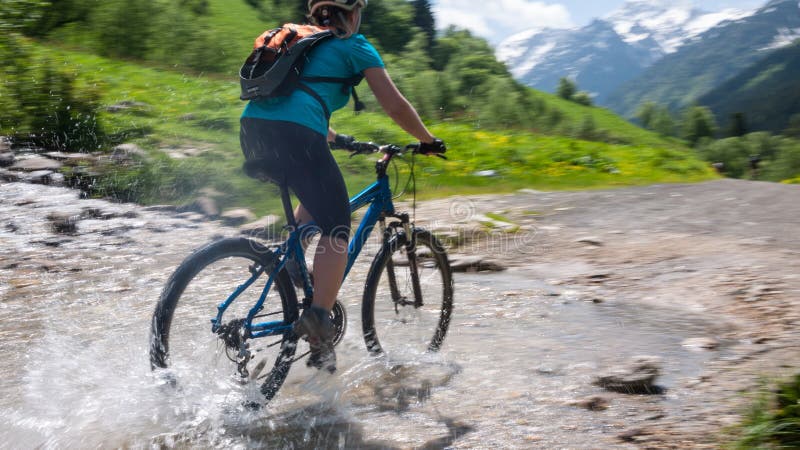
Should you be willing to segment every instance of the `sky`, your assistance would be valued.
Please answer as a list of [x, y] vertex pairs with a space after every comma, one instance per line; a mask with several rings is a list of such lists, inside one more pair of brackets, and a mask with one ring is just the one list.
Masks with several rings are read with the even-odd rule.
[[[572, 28], [586, 25], [595, 18], [604, 16], [621, 6], [626, 0], [431, 0], [438, 28], [445, 28], [450, 24], [471, 30], [475, 34], [487, 39], [493, 44], [497, 44], [506, 38], [518, 32], [534, 28]], [[651, 0], [655, 2], [663, 2], [689, 4], [710, 12], [731, 8], [747, 10], [754, 9], [767, 3], [768, 0]]]

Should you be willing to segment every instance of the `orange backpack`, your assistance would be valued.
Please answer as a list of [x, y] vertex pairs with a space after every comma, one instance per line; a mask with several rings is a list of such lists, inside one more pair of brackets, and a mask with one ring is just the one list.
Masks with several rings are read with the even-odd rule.
[[241, 100], [247, 100], [288, 96], [296, 89], [301, 89], [317, 100], [321, 105], [328, 119], [331, 113], [321, 97], [303, 81], [314, 82], [330, 82], [342, 84], [343, 91], [354, 98], [356, 112], [365, 108], [359, 100], [354, 88], [363, 78], [362, 74], [351, 78], [329, 77], [303, 77], [302, 72], [311, 51], [320, 43], [334, 36], [333, 32], [326, 28], [309, 25], [284, 24], [284, 26], [266, 31], [256, 38], [253, 50], [240, 69]]

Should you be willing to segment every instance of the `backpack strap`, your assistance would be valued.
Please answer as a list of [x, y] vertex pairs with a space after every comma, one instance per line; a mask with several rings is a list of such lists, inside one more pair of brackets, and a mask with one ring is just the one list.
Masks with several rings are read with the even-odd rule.
[[306, 84], [302, 82], [298, 82], [297, 85], [298, 89], [299, 89], [306, 93], [316, 100], [321, 106], [325, 114], [327, 120], [329, 121], [331, 114], [327, 106], [324, 101], [319, 94], [318, 94], [311, 88]]
[[342, 93], [353, 96], [354, 102], [354, 110], [357, 112], [364, 110], [365, 106], [359, 99], [358, 95], [355, 88], [363, 79], [363, 75], [359, 74], [349, 78], [339, 77], [311, 76], [307, 77], [304, 76], [300, 78], [301, 81], [316, 82], [338, 83], [342, 85]]

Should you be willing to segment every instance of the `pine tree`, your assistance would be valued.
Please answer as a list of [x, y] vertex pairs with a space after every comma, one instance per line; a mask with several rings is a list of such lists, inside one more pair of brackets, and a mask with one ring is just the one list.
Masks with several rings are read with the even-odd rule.
[[413, 21], [414, 25], [421, 29], [427, 37], [427, 45], [426, 50], [428, 53], [433, 46], [436, 34], [435, 23], [435, 19], [431, 10], [431, 6], [429, 0], [414, 0], [412, 4], [414, 8], [414, 16]]
[[567, 100], [571, 100], [577, 91], [577, 86], [575, 82], [570, 79], [566, 77], [562, 77], [559, 81], [559, 84], [557, 90], [557, 95], [562, 98]]
[[728, 135], [732, 137], [737, 137], [744, 136], [747, 132], [745, 118], [744, 113], [738, 112], [731, 115], [729, 128], [728, 131]]

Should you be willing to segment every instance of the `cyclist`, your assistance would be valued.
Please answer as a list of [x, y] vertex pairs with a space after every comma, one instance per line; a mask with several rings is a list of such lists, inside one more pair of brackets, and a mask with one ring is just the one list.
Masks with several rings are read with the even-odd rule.
[[[301, 201], [294, 213], [297, 223], [315, 222], [321, 233], [314, 259], [314, 296], [311, 308], [306, 308], [294, 328], [298, 335], [307, 339], [312, 350], [307, 365], [332, 372], [336, 371], [336, 359], [333, 347], [334, 327], [329, 316], [336, 299], [346, 266], [350, 224], [349, 198], [342, 175], [330, 151], [328, 141], [340, 147], [354, 141], [352, 137], [336, 133], [330, 126], [322, 105], [309, 93], [297, 88], [291, 95], [275, 99], [249, 101], [241, 117], [240, 140], [243, 152], [248, 162], [257, 162], [260, 171], [273, 181], [287, 185]], [[337, 37], [321, 43], [310, 55], [303, 72], [303, 76], [349, 78], [362, 74], [382, 108], [400, 127], [420, 141], [420, 152], [444, 152], [444, 143], [433, 136], [425, 126], [414, 108], [394, 85], [376, 49], [358, 32], [363, 9], [369, 0], [309, 0], [307, 17], [312, 24], [331, 29]], [[344, 107], [349, 99], [349, 92], [344, 92], [340, 84], [328, 82], [308, 82], [309, 86], [325, 103], [330, 112]]]

